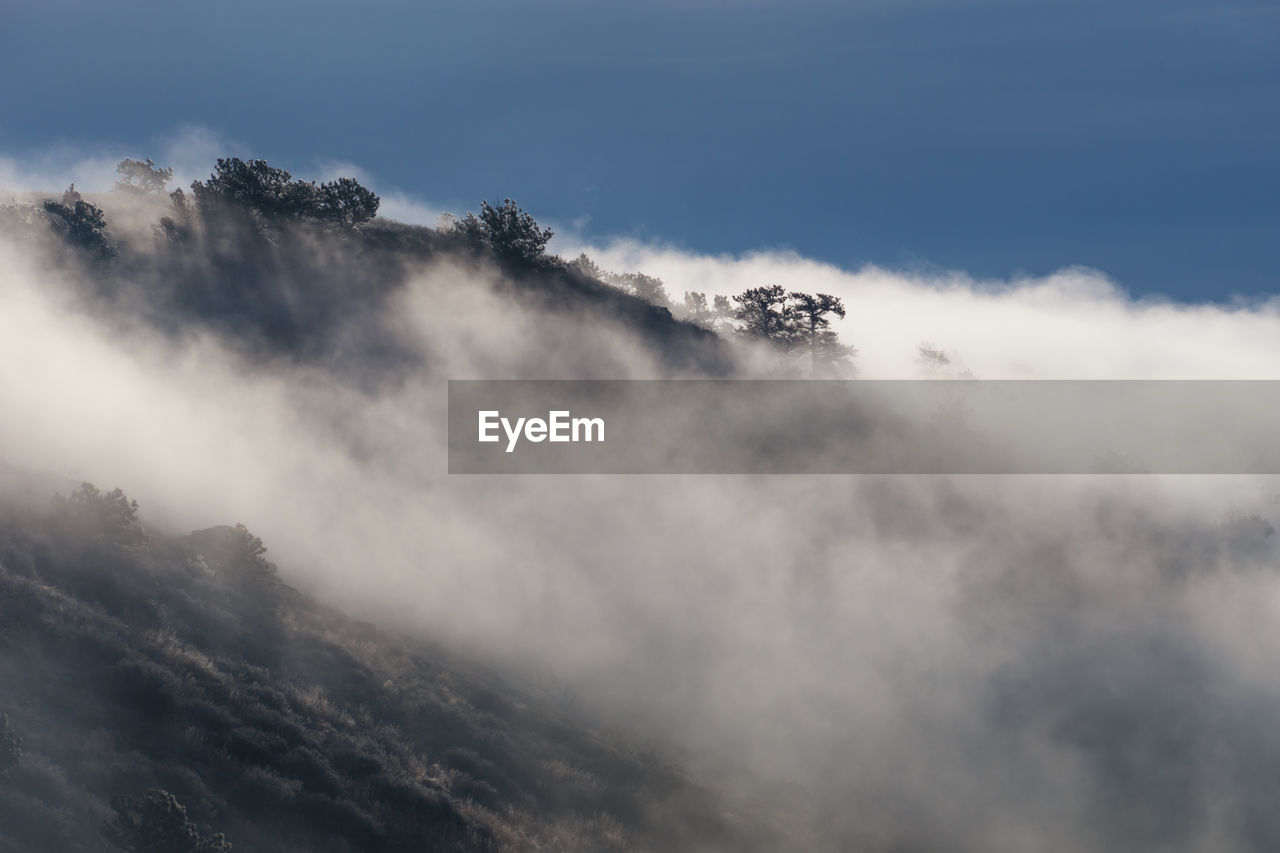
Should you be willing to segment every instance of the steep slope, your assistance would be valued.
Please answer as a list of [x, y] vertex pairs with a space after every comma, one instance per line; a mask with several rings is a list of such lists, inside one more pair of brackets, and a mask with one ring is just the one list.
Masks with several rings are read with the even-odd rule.
[[124, 495], [83, 488], [49, 506], [9, 495], [0, 515], [0, 709], [22, 743], [22, 757], [0, 780], [0, 851], [100, 850], [112, 798], [161, 787], [184, 805], [195, 825], [224, 833], [237, 851], [730, 849], [773, 848], [777, 840], [723, 811], [712, 796], [649, 751], [583, 728], [582, 723], [427, 644], [406, 640], [350, 619], [279, 582], [260, 542], [242, 527], [222, 527], [173, 538], [142, 530]]
[[462, 233], [375, 219], [356, 226], [263, 212], [236, 200], [219, 198], [192, 205], [178, 192], [171, 203], [162, 196], [137, 196], [109, 193], [93, 198], [103, 206], [77, 201], [94, 212], [85, 237], [34, 205], [0, 205], [0, 237], [23, 248], [24, 254], [76, 283], [84, 307], [99, 321], [111, 320], [125, 332], [143, 325], [179, 339], [210, 331], [252, 357], [300, 360], [371, 378], [422, 367], [417, 353], [400, 338], [386, 309], [412, 285], [430, 292], [441, 311], [471, 312], [476, 306], [454, 307], [466, 291], [491, 290], [503, 302], [495, 311], [572, 319], [582, 330], [605, 329], [624, 334], [651, 355], [662, 375], [729, 375], [736, 369], [727, 343], [709, 330], [674, 319], [670, 311], [607, 284], [551, 255], [511, 256], [490, 243]]
[[[770, 848], [769, 833], [726, 813], [715, 798], [649, 749], [605, 733], [440, 648], [357, 622], [281, 582], [257, 538], [239, 525], [175, 536], [143, 528], [125, 496], [0, 468], [0, 715], [0, 747], [22, 741], [20, 761], [0, 760], [0, 851], [101, 850], [104, 826], [146, 803], [186, 810], [178, 835], [224, 833], [236, 851], [723, 849]], [[716, 335], [542, 253], [516, 255], [462, 230], [377, 221], [341, 222], [264, 209], [261, 197], [109, 194], [87, 201], [70, 189], [61, 201], [0, 205], [0, 236], [22, 272], [12, 277], [50, 300], [53, 315], [83, 317], [113, 352], [144, 341], [152, 363], [215, 351], [233, 382], [256, 373], [307, 377], [338, 399], [367, 404], [366, 392], [414, 379], [442, 385], [459, 363], [536, 376], [598, 375], [725, 376], [736, 372], [729, 345]], [[348, 412], [336, 403], [323, 425], [354, 458], [362, 445], [343, 431]], [[528, 342], [494, 363], [492, 354], [512, 335]], [[85, 431], [71, 426], [74, 447], [90, 441]], [[464, 357], [458, 339], [483, 341]], [[414, 300], [414, 324], [404, 323], [405, 301]], [[306, 565], [287, 574], [305, 579]]]

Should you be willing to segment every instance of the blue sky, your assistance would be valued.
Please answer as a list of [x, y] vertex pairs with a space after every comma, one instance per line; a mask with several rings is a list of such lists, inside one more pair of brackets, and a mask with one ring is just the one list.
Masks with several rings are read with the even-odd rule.
[[778, 2], [551, 0], [547, 2], [88, 2], [0, 3], [0, 153], [21, 159], [56, 145], [133, 147], [143, 157], [183, 125], [200, 125], [304, 176], [331, 159], [357, 163], [379, 183], [453, 210], [509, 195], [542, 220], [579, 224], [588, 240], [622, 234], [712, 253], [783, 247], [844, 266], [941, 267], [998, 278], [1080, 264], [1100, 268], [1134, 292], [1213, 300], [1280, 291], [1280, 5], [1274, 2], [1147, 0]]

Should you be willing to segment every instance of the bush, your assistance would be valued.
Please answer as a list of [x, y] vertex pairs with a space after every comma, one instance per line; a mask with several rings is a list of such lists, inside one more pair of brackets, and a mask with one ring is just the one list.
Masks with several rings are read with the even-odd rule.
[[151, 788], [140, 797], [113, 797], [111, 804], [115, 817], [104, 823], [103, 836], [116, 848], [133, 853], [228, 853], [232, 847], [220, 833], [207, 838], [203, 837], [187, 817], [186, 808], [171, 794], [161, 789]]
[[90, 483], [85, 482], [68, 498], [57, 497], [54, 502], [77, 532], [87, 535], [98, 541], [122, 547], [130, 547], [145, 544], [148, 536], [142, 528], [137, 516], [138, 503], [129, 499], [119, 487], [108, 493], [103, 493]]

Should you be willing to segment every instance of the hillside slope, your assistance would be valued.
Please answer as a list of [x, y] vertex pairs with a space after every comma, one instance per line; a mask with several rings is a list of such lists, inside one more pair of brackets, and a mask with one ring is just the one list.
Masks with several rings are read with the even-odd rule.
[[178, 190], [171, 197], [110, 192], [89, 198], [69, 189], [62, 202], [0, 204], [0, 235], [41, 267], [75, 283], [77, 302], [99, 322], [112, 322], [124, 333], [156, 329], [179, 341], [209, 332], [255, 359], [285, 358], [333, 368], [367, 381], [422, 367], [420, 355], [395, 326], [395, 303], [411, 286], [425, 293], [439, 311], [465, 316], [481, 308], [458, 300], [485, 290], [498, 300], [483, 309], [532, 319], [531, 335], [548, 332], [537, 321], [553, 316], [581, 331], [604, 330], [623, 335], [650, 356], [659, 374], [727, 376], [736, 370], [728, 344], [706, 328], [674, 319], [671, 311], [608, 284], [561, 259], [541, 252], [513, 255], [499, 242], [455, 228], [432, 228], [373, 218], [353, 225], [270, 209], [263, 197], [219, 194], [196, 183], [198, 204]]
[[403, 640], [327, 608], [280, 582], [255, 537], [242, 527], [214, 528], [178, 538], [143, 532], [124, 496], [83, 488], [47, 507], [10, 496], [0, 511], [0, 707], [21, 744], [21, 757], [0, 780], [0, 851], [101, 851], [112, 798], [161, 787], [185, 805], [194, 824], [224, 833], [237, 851], [749, 849], [774, 847], [766, 835], [724, 812], [712, 796], [646, 750], [584, 729], [578, 721], [425, 643]]

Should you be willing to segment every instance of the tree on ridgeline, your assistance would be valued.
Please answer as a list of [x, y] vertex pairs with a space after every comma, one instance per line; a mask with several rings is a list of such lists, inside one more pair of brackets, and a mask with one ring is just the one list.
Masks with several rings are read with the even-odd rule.
[[[840, 343], [837, 333], [830, 326], [830, 315], [845, 317], [846, 312], [840, 299], [828, 294], [808, 294], [796, 291], [788, 292], [780, 285], [752, 288], [732, 297], [737, 306], [731, 317], [738, 323], [737, 334], [742, 338], [765, 343], [782, 355], [788, 357], [800, 352], [808, 356], [810, 375], [814, 377], [848, 376], [853, 372], [853, 359], [857, 349]], [[727, 301], [717, 296], [715, 304], [717, 313], [727, 309]]]
[[266, 216], [285, 216], [293, 214], [297, 209], [298, 190], [293, 189], [292, 175], [284, 169], [270, 166], [265, 160], [246, 161], [234, 157], [218, 159], [214, 170], [205, 182], [193, 181], [192, 189], [198, 206], [204, 209], [216, 201], [232, 202]]
[[379, 197], [354, 179], [346, 177], [341, 177], [333, 181], [320, 184], [320, 218], [345, 226], [353, 226], [372, 219], [376, 216], [380, 201]]
[[195, 211], [181, 188], [169, 193], [171, 215], [163, 216], [153, 229], [159, 239], [171, 244], [181, 244], [189, 241], [194, 231]]
[[189, 537], [193, 544], [211, 563], [227, 573], [229, 577], [255, 582], [266, 582], [270, 585], [277, 583], [278, 567], [265, 558], [267, 548], [260, 537], [256, 536], [241, 522], [233, 527], [220, 526], [192, 533]]
[[734, 312], [734, 319], [742, 323], [737, 332], [743, 338], [763, 342], [782, 352], [789, 352], [794, 345], [796, 330], [794, 313], [791, 306], [787, 304], [788, 296], [786, 291], [780, 284], [748, 289], [732, 298], [739, 305]]
[[100, 207], [84, 201], [73, 182], [63, 195], [61, 201], [47, 200], [42, 205], [52, 228], [70, 244], [84, 250], [97, 260], [106, 260], [118, 256], [118, 249], [108, 233], [105, 217]]
[[309, 219], [349, 226], [357, 225], [375, 217], [379, 204], [379, 198], [353, 178], [344, 178], [318, 185], [312, 181], [294, 180], [287, 170], [271, 166], [264, 160], [245, 160], [233, 158], [219, 158], [208, 180], [193, 182], [192, 189], [198, 207], [204, 212], [217, 201], [237, 204], [268, 219]]
[[843, 319], [847, 315], [841, 299], [825, 293], [809, 294], [794, 291], [789, 294], [794, 321], [796, 347], [809, 350], [811, 365], [811, 375], [815, 377], [833, 372], [833, 368], [840, 366], [852, 354], [842, 353], [835, 332], [830, 329], [829, 315], [834, 315]]
[[717, 321], [724, 321], [731, 320], [734, 314], [734, 310], [729, 297], [722, 295], [715, 295], [713, 299], [712, 311]]
[[277, 566], [265, 558], [267, 549], [261, 538], [251, 533], [245, 525], [238, 523], [230, 532], [227, 539], [224, 557], [229, 568], [248, 577], [263, 580], [274, 580], [278, 572]]
[[707, 294], [702, 292], [685, 292], [683, 301], [677, 312], [679, 318], [720, 334], [733, 328], [735, 312], [728, 297], [714, 294], [712, 303], [708, 303]]
[[671, 303], [665, 289], [663, 281], [659, 278], [642, 273], [636, 273], [609, 274], [608, 282], [622, 288], [637, 297], [651, 304], [669, 308]]
[[141, 195], [152, 193], [163, 193], [173, 174], [173, 167], [163, 168], [157, 167], [150, 157], [143, 161], [125, 158], [115, 168], [120, 177], [115, 183], [115, 188], [123, 192]]
[[460, 236], [475, 249], [489, 248], [502, 260], [526, 264], [536, 263], [542, 256], [547, 243], [554, 233], [550, 228], [541, 228], [533, 217], [521, 209], [512, 199], [506, 198], [501, 206], [490, 205], [486, 200], [482, 201], [479, 216], [469, 211], [464, 217], [451, 223], [451, 232]]
[[618, 288], [651, 304], [669, 308], [675, 307], [669, 297], [662, 279], [639, 272], [617, 273], [604, 270], [600, 267], [585, 253], [581, 253], [577, 258], [568, 262], [567, 267], [589, 278]]
[[705, 293], [685, 291], [681, 313], [681, 319], [699, 325], [708, 326], [714, 321], [715, 316], [708, 305]]
[[607, 274], [585, 253], [581, 253], [578, 257], [568, 263], [569, 268], [588, 278], [602, 282], [606, 281]]

